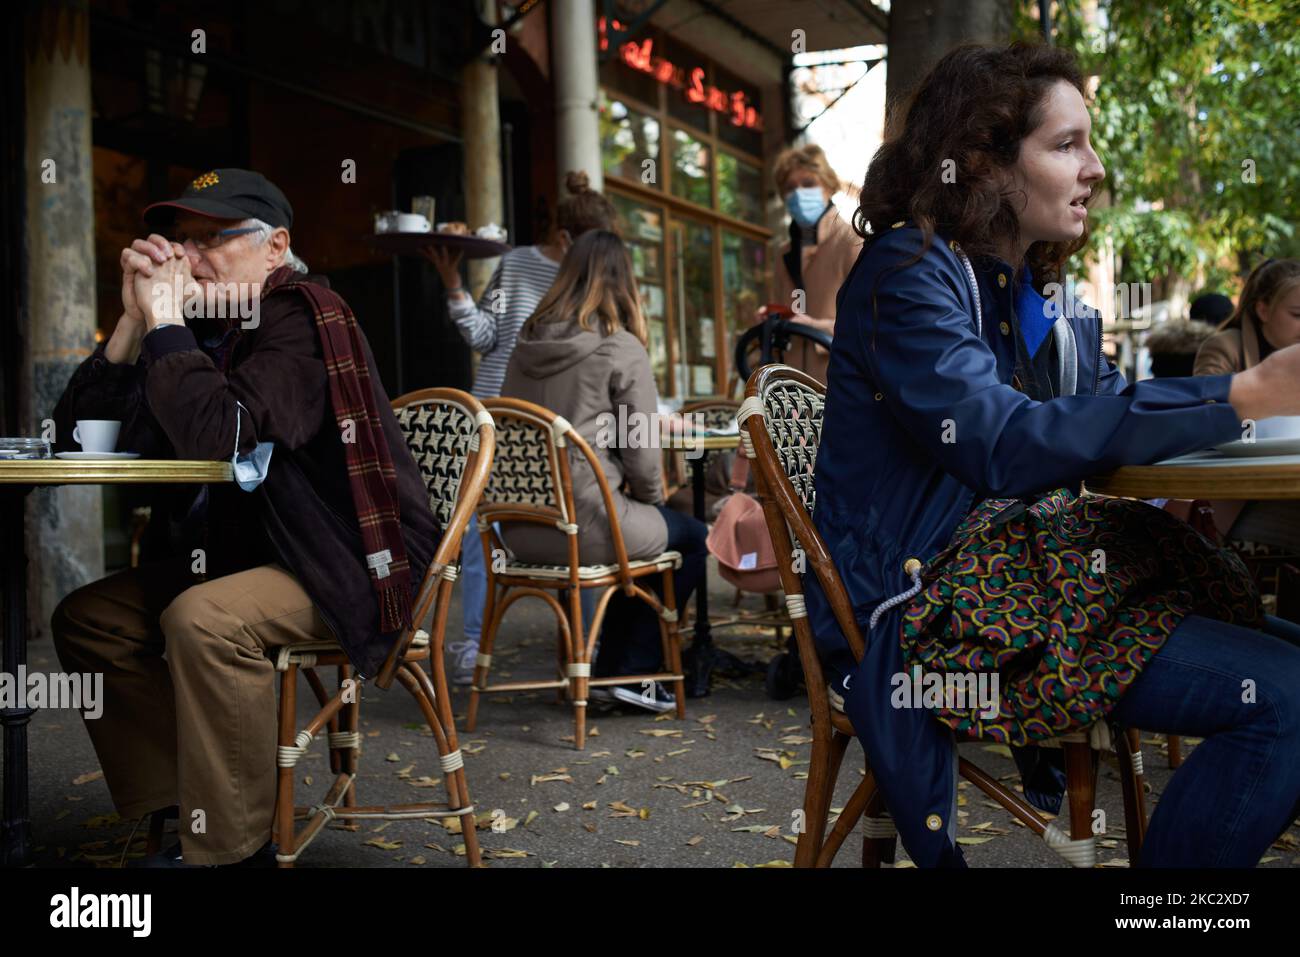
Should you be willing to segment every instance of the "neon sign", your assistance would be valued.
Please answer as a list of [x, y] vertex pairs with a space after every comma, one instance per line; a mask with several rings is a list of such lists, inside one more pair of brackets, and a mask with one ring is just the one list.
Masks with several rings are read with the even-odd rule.
[[[662, 84], [670, 85], [682, 91], [686, 101], [728, 116], [731, 125], [759, 131], [763, 130], [762, 114], [751, 104], [744, 91], [727, 92], [714, 85], [705, 83], [706, 70], [698, 65], [688, 70], [654, 53], [653, 37], [642, 41], [630, 40], [623, 43], [618, 50], [622, 62], [630, 68], [649, 75]], [[599, 50], [606, 51], [609, 45], [605, 19], [602, 15], [598, 20]], [[616, 19], [611, 22], [616, 31], [624, 29], [621, 22]]]

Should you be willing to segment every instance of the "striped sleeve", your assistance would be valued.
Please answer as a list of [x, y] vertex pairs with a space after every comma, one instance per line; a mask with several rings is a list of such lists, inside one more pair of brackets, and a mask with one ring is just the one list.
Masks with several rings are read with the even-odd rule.
[[519, 247], [503, 257], [477, 304], [467, 299], [448, 300], [449, 314], [463, 337], [475, 351], [482, 353], [472, 392], [478, 398], [498, 396], [519, 330], [552, 285], [559, 266], [532, 247]]

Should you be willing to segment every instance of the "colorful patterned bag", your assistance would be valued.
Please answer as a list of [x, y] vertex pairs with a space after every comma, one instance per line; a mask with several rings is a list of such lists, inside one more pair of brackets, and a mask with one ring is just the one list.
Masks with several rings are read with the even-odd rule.
[[948, 547], [930, 561], [923, 573], [923, 587], [904, 611], [900, 636], [909, 673], [938, 673], [947, 681], [971, 675], [997, 678], [997, 711], [949, 694], [933, 712], [961, 738], [991, 740], [1019, 746], [1081, 729], [1106, 716], [1186, 614], [1196, 614], [1257, 628], [1263, 616], [1258, 590], [1239, 558], [1164, 511], [1139, 501], [1091, 495], [1060, 489], [1033, 503], [1004, 499], [981, 502], [956, 530]]

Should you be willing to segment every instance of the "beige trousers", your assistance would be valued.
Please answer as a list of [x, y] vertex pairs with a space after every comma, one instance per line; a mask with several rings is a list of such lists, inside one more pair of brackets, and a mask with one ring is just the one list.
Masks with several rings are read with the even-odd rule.
[[269, 841], [275, 801], [277, 712], [274, 648], [294, 642], [329, 639], [332, 634], [298, 581], [277, 563], [200, 583], [179, 561], [129, 569], [78, 589], [62, 601], [51, 619], [55, 645], [62, 667], [69, 672], [103, 672], [104, 704], [100, 718], [85, 721], [118, 814], [132, 819], [173, 804], [180, 807], [179, 830], [185, 863], [224, 864], [243, 860]]

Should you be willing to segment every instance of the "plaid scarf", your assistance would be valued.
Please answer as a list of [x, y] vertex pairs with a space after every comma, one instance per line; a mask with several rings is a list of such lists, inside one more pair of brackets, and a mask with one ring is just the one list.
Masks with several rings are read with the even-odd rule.
[[349, 481], [364, 546], [366, 564], [379, 605], [381, 633], [409, 627], [411, 622], [410, 569], [401, 532], [396, 472], [376, 405], [360, 329], [353, 313], [342, 297], [322, 286], [301, 280], [290, 267], [281, 267], [271, 273], [263, 285], [263, 296], [275, 291], [294, 289], [302, 293], [314, 316], [327, 370], [332, 408], [344, 442]]

